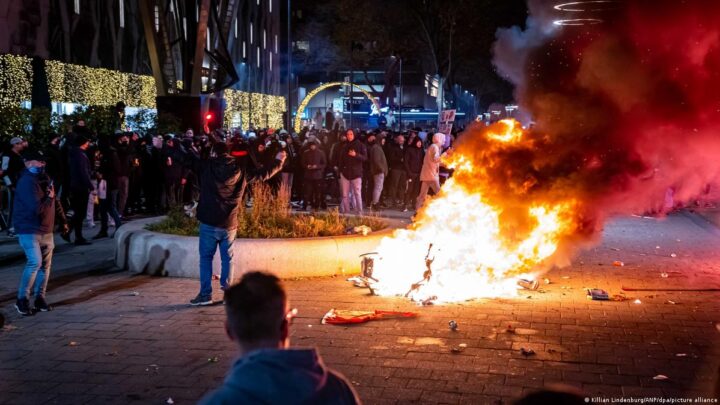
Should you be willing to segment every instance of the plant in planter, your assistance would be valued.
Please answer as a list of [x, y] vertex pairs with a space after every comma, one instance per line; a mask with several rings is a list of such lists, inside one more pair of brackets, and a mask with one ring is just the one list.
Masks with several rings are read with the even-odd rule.
[[[322, 213], [306, 214], [307, 213], [294, 214], [290, 208], [290, 196], [288, 191], [282, 188], [275, 193], [269, 186], [263, 183], [253, 185], [252, 191], [253, 203], [252, 208], [240, 211], [238, 225], [237, 238], [253, 238], [257, 239], [280, 238], [298, 238], [346, 235], [348, 229], [363, 225], [375, 231], [382, 229], [387, 225], [381, 218], [371, 216], [359, 217], [351, 217], [340, 215], [337, 209]], [[194, 218], [189, 217], [180, 209], [172, 211], [163, 221], [148, 225], [147, 229], [156, 232], [187, 236], [197, 236], [199, 232], [199, 222]]]

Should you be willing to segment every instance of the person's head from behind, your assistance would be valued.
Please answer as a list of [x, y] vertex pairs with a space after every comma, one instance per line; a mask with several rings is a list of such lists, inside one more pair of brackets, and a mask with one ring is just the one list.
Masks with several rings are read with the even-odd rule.
[[286, 293], [281, 282], [275, 275], [259, 272], [249, 272], [243, 276], [239, 283], [225, 291], [224, 299], [227, 319], [225, 325], [226, 331], [230, 339], [237, 343], [242, 354], [253, 350], [264, 348], [275, 349], [289, 347], [289, 324]]

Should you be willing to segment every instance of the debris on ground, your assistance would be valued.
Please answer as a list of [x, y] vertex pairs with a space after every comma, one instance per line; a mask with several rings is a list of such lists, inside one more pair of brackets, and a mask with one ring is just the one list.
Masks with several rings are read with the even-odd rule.
[[362, 225], [351, 228], [349, 228], [347, 232], [349, 234], [360, 234], [364, 236], [365, 236], [372, 232], [371, 228], [365, 225]]
[[685, 353], [678, 353], [677, 352], [676, 357], [685, 357], [688, 355]]
[[537, 290], [539, 287], [539, 283], [537, 280], [533, 280], [521, 279], [517, 281], [517, 284], [522, 287], [529, 290]]
[[667, 300], [666, 303], [673, 305], [675, 305], [678, 303], [676, 302], [671, 300]]
[[677, 257], [677, 254], [676, 253], [672, 253], [671, 252], [670, 257], [675, 258]]
[[616, 251], [620, 251], [620, 250], [619, 248], [611, 247], [610, 250]]
[[457, 331], [458, 327], [458, 325], [456, 321], [454, 320], [450, 320], [449, 323], [449, 327], [452, 332]]
[[612, 296], [612, 301], [616, 301], [620, 302], [630, 300], [630, 298], [623, 295], [616, 294]]
[[655, 376], [654, 375], [653, 380], [667, 380], [670, 378], [665, 375], [659, 374]]
[[570, 279], [570, 277], [568, 276], [563, 276], [560, 278], [565, 279]]
[[206, 360], [210, 363], [217, 363], [219, 360], [218, 356], [214, 356], [207, 359], [209, 360]]
[[170, 397], [169, 397], [166, 402], [166, 403], [170, 405], [174, 404], [174, 400]]
[[609, 300], [609, 296], [608, 292], [602, 289], [599, 289], [595, 288], [593, 289], [587, 289], [587, 298], [593, 300]]
[[139, 296], [140, 294], [139, 292], [135, 291], [132, 292], [127, 295], [130, 296]]
[[68, 344], [68, 346], [78, 346], [78, 342], [72, 341], [71, 340]]
[[367, 322], [373, 320], [388, 318], [409, 318], [416, 317], [418, 313], [410, 312], [388, 311], [377, 310], [371, 311], [337, 310], [333, 308], [324, 315], [321, 322], [323, 324], [354, 324]]
[[663, 272], [661, 273], [660, 274], [661, 278], [667, 278], [669, 277], [668, 273], [664, 272]]
[[633, 302], [636, 304], [640, 304], [642, 303], [640, 299], [637, 299]]
[[523, 356], [528, 357], [534, 355], [535, 355], [535, 353], [533, 349], [526, 349], [521, 347], [520, 351]]
[[463, 343], [460, 344], [452, 347], [450, 351], [451, 351], [451, 353], [457, 354], [462, 352], [467, 348], [467, 344]]
[[118, 356], [120, 354], [116, 351], [112, 351], [114, 352], [109, 352], [105, 353], [105, 356], [109, 356], [114, 357]]
[[427, 306], [434, 305], [435, 301], [438, 299], [437, 296], [431, 296], [420, 302], [421, 305], [423, 306]]
[[720, 323], [716, 323], [715, 326], [717, 331], [720, 332]]
[[545, 278], [544, 281], [545, 284], [551, 284], [551, 282], [549, 278]]
[[620, 261], [613, 261], [613, 266], [618, 267], [624, 267], [624, 262]]
[[514, 327], [513, 327], [510, 323], [506, 329], [507, 334], [508, 333], [512, 333], [512, 334], [516, 333], [516, 331]]

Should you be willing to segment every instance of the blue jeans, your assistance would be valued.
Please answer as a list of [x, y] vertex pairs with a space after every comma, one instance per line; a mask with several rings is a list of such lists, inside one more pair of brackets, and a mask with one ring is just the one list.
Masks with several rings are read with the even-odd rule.
[[44, 297], [51, 269], [52, 254], [54, 249], [54, 238], [52, 233], [45, 234], [18, 234], [18, 240], [20, 245], [24, 251], [27, 259], [18, 290], [18, 299], [24, 299], [29, 297], [30, 293], [30, 289], [34, 286], [34, 293], [35, 297]]
[[220, 284], [223, 289], [228, 287], [229, 283], [232, 279], [232, 273], [233, 258], [232, 245], [235, 239], [236, 230], [228, 230], [211, 226], [201, 223], [200, 226], [199, 245], [200, 261], [200, 295], [204, 297], [211, 297], [212, 293], [212, 262], [219, 244], [221, 261], [221, 267]]

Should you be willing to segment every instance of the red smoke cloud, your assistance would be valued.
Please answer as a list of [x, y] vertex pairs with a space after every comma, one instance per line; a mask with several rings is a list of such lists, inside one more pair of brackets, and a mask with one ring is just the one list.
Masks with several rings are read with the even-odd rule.
[[[516, 84], [516, 97], [521, 107], [530, 112], [536, 125], [529, 136], [534, 142], [518, 156], [476, 156], [480, 160], [497, 162], [502, 168], [494, 178], [499, 199], [557, 200], [573, 196], [581, 202], [581, 215], [585, 234], [592, 234], [609, 215], [662, 210], [667, 189], [674, 189], [676, 201], [687, 201], [702, 193], [706, 185], [717, 180], [720, 173], [720, 23], [720, 1], [639, 0], [608, 2], [604, 12], [572, 14], [570, 18], [599, 18], [603, 23], [583, 26], [559, 26], [552, 24], [553, 19], [567, 18], [568, 12], [553, 10], [554, 2], [530, 2], [529, 7], [531, 15], [525, 31], [516, 28], [500, 30], [495, 48], [495, 62], [498, 70]], [[465, 153], [483, 145], [482, 136], [473, 136], [472, 131], [459, 142], [458, 148]]]

